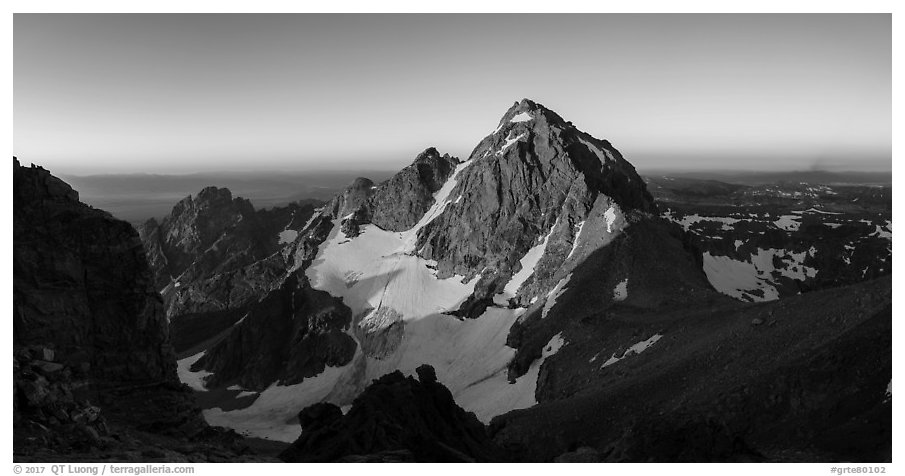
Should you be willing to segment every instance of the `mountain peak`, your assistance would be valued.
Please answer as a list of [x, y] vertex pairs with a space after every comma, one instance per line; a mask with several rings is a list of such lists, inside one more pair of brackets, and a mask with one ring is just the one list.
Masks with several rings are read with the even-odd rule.
[[427, 148], [416, 156], [415, 162], [417, 162], [431, 156], [440, 156], [439, 150], [432, 146]]
[[[483, 139], [472, 152], [448, 195], [450, 204], [419, 233], [419, 256], [437, 261], [438, 276], [462, 275], [469, 279], [479, 274], [487, 280], [496, 272], [500, 279], [509, 279], [515, 272], [514, 261], [540, 242], [564, 243], [558, 260], [562, 261], [575, 241], [578, 223], [607, 214], [605, 230], [608, 237], [619, 233], [619, 223], [626, 223], [626, 213], [635, 210], [644, 213], [654, 210], [653, 200], [634, 168], [610, 143], [583, 132], [543, 105], [525, 97], [511, 106], [501, 120], [497, 129]], [[535, 289], [543, 289], [553, 276], [537, 274]], [[561, 263], [551, 261], [548, 265], [552, 270]]]
[[196, 200], [208, 202], [220, 201], [225, 202], [229, 202], [233, 199], [231, 191], [225, 187], [222, 188], [214, 186], [207, 186], [200, 191], [196, 196]]
[[512, 127], [521, 125], [528, 129], [538, 127], [547, 128], [554, 126], [559, 129], [566, 129], [572, 127], [571, 123], [567, 122], [555, 112], [541, 104], [527, 98], [523, 98], [522, 100], [514, 102], [499, 121], [498, 126], [492, 135], [496, 135], [502, 132], [508, 132]]

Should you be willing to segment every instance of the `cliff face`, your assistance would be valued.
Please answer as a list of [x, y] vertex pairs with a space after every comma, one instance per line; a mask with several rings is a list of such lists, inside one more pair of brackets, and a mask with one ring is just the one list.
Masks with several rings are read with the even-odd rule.
[[174, 352], [169, 344], [166, 317], [138, 234], [129, 224], [79, 202], [76, 191], [41, 167], [22, 167], [16, 159], [13, 173], [14, 237], [13, 264], [14, 456], [17, 461], [131, 460], [206, 461], [236, 458], [235, 446], [241, 439], [234, 433], [206, 426], [188, 388], [178, 382]]
[[123, 382], [152, 381], [177, 382], [173, 352], [168, 343], [167, 327], [161, 300], [153, 285], [153, 278], [137, 233], [129, 224], [79, 202], [77, 193], [65, 183], [39, 167], [25, 168], [15, 162], [14, 170], [14, 345], [45, 344], [54, 348], [59, 355], [78, 366], [89, 365], [92, 378]]

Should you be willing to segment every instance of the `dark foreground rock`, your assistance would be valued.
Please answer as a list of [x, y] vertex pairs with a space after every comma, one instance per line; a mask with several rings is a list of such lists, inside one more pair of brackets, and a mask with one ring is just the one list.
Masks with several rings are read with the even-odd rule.
[[484, 426], [473, 414], [462, 409], [455, 403], [449, 390], [437, 381], [433, 367], [423, 365], [417, 369], [418, 379], [407, 377], [397, 371], [375, 380], [355, 401], [347, 414], [343, 415], [339, 408], [329, 403], [318, 403], [300, 411], [299, 418], [303, 431], [299, 439], [279, 457], [288, 462], [461, 462], [502, 461], [504, 456], [488, 437]]
[[169, 344], [166, 319], [139, 236], [129, 224], [79, 202], [76, 191], [41, 167], [23, 167], [14, 159], [14, 229], [13, 322], [14, 374], [13, 383], [14, 459], [18, 461], [75, 461], [98, 460], [137, 461], [222, 461], [238, 459], [246, 452], [241, 436], [229, 431], [206, 426], [189, 390], [178, 381], [174, 352]]

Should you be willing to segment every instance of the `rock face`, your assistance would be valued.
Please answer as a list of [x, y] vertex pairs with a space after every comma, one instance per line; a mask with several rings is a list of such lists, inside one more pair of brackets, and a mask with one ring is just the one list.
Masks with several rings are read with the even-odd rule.
[[412, 228], [434, 203], [434, 195], [443, 185], [459, 163], [458, 159], [445, 154], [441, 156], [435, 148], [431, 147], [419, 154], [413, 163], [403, 169], [388, 180], [378, 185], [365, 178], [359, 178], [325, 208], [326, 213], [343, 222], [343, 231], [350, 237], [358, 236], [360, 225], [372, 223], [385, 230], [394, 231], [403, 231]]
[[449, 197], [456, 197], [443, 214], [426, 226], [419, 238], [419, 248], [425, 258], [437, 260], [441, 278], [457, 273], [469, 278], [481, 272], [510, 275], [516, 271], [513, 266], [539, 238], [550, 234], [550, 243], [573, 242], [578, 224], [584, 220], [600, 197], [619, 215], [635, 210], [645, 212], [654, 211], [653, 200], [635, 170], [609, 142], [596, 139], [571, 125], [554, 112], [530, 100], [525, 99], [513, 105], [501, 119], [498, 130], [479, 143], [469, 158], [473, 163], [461, 173]]
[[190, 196], [177, 203], [170, 214], [159, 223], [153, 218], [138, 228], [156, 277], [155, 282], [164, 298], [167, 315], [170, 320], [177, 351], [182, 351], [226, 329], [240, 318], [246, 307], [277, 287], [285, 276], [286, 258], [278, 253], [286, 243], [290, 243], [314, 212], [312, 204], [293, 204], [268, 210], [256, 210], [248, 200], [236, 197], [226, 188], [207, 187], [195, 196]]
[[171, 213], [158, 224], [153, 218], [138, 229], [148, 250], [149, 259], [155, 272], [157, 285], [165, 294], [195, 294], [207, 298], [202, 302], [193, 302], [191, 297], [172, 298], [168, 311], [170, 316], [186, 313], [239, 307], [255, 295], [253, 291], [246, 293], [234, 289], [232, 294], [220, 297], [210, 291], [222, 285], [204, 286], [206, 281], [217, 278], [231, 280], [232, 288], [240, 287], [241, 278], [258, 273], [249, 273], [245, 268], [276, 253], [282, 246], [280, 231], [298, 229], [309, 219], [314, 210], [312, 204], [293, 204], [268, 210], [256, 210], [248, 200], [238, 197], [234, 198], [227, 188], [207, 187], [193, 197], [189, 196], [175, 205]]
[[[40, 167], [23, 167], [14, 159], [13, 184], [14, 216], [13, 334], [14, 356], [14, 455], [17, 461], [104, 459], [141, 461], [158, 459], [211, 461], [211, 442], [217, 440], [219, 455], [236, 457], [238, 434], [207, 428], [187, 389], [177, 380], [175, 356], [169, 342], [165, 315], [138, 235], [129, 224], [79, 202], [78, 195], [68, 185]], [[153, 433], [154, 444], [143, 444], [134, 438]], [[183, 444], [185, 452], [177, 456], [172, 449]], [[146, 455], [140, 452], [152, 448], [165, 448]]]
[[79, 202], [77, 193], [41, 167], [25, 168], [14, 162], [14, 342], [19, 345], [52, 344], [58, 355], [73, 359], [77, 365], [90, 364], [92, 377], [121, 381], [177, 381], [173, 353], [168, 344], [167, 325], [159, 295], [154, 288], [153, 277], [137, 234], [129, 224]]
[[370, 210], [371, 222], [383, 229], [393, 231], [403, 231], [413, 227], [434, 202], [433, 194], [441, 188], [458, 164], [458, 160], [445, 153], [442, 157], [435, 148], [431, 147], [419, 154], [413, 163], [400, 171], [389, 180], [380, 184], [376, 189], [368, 204]]
[[351, 323], [351, 311], [338, 300], [324, 292], [312, 290], [307, 283], [300, 283], [297, 274], [291, 274], [278, 290], [272, 292], [249, 309], [242, 321], [225, 339], [212, 348], [195, 365], [214, 373], [206, 382], [209, 386], [224, 386], [236, 383], [247, 389], [263, 390], [276, 380], [283, 385], [291, 385], [324, 372], [325, 366], [341, 367], [350, 361], [356, 350], [356, 342], [346, 333]]
[[[193, 364], [193, 370], [203, 369], [213, 373], [204, 383], [211, 388], [228, 386], [236, 384], [248, 389], [263, 390], [276, 381], [288, 386], [322, 373], [326, 366], [338, 367], [349, 363], [358, 345], [349, 334], [352, 319], [351, 311], [339, 300], [326, 293], [312, 289], [302, 270], [313, 260], [319, 245], [326, 237], [332, 223], [321, 215], [311, 220], [295, 241], [284, 250], [285, 259], [295, 270], [291, 271], [281, 268], [285, 275], [279, 276], [277, 288], [267, 292], [262, 298], [244, 307], [234, 324], [227, 328], [225, 335], [207, 349], [205, 355]], [[196, 331], [209, 338], [212, 329], [206, 328]]]
[[438, 462], [474, 462], [501, 461], [502, 453], [487, 436], [485, 428], [474, 415], [463, 410], [455, 403], [449, 390], [438, 382], [433, 368], [425, 365], [417, 369], [418, 379], [407, 377], [397, 371], [375, 380], [355, 401], [347, 414], [343, 415], [339, 408], [329, 403], [316, 404], [301, 411], [298, 418], [303, 428], [302, 436], [280, 455], [281, 459], [288, 462], [324, 462], [337, 461], [360, 462], [389, 461]]

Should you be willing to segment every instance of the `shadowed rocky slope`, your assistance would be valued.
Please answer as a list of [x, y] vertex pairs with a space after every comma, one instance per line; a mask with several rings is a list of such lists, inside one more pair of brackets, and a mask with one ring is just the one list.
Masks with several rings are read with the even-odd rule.
[[76, 192], [41, 167], [23, 167], [14, 159], [13, 181], [14, 237], [13, 263], [14, 457], [17, 461], [46, 461], [98, 459], [131, 460], [209, 461], [239, 458], [242, 448], [241, 439], [233, 432], [207, 427], [190, 393], [177, 379], [174, 352], [169, 344], [165, 314], [138, 235], [130, 225], [80, 203]]
[[[600, 461], [883, 461], [891, 460], [891, 395], [887, 394], [891, 377], [891, 279], [884, 278], [847, 287], [815, 292], [767, 303], [740, 306], [734, 303], [652, 313], [622, 308], [599, 314], [579, 306], [575, 311], [588, 314], [565, 336], [571, 343], [544, 364], [538, 406], [497, 417], [491, 424], [494, 441], [526, 461], [550, 461], [560, 457]], [[654, 342], [645, 348], [631, 345], [642, 341]]]
[[437, 382], [433, 367], [424, 365], [417, 369], [418, 379], [404, 376], [399, 372], [388, 374], [374, 381], [354, 402], [347, 414], [343, 415], [339, 408], [329, 403], [319, 403], [301, 411], [298, 418], [304, 431], [299, 439], [279, 457], [288, 462], [485, 462], [504, 460], [504, 455], [487, 436], [485, 428], [474, 415], [463, 410], [455, 403], [449, 390]]

